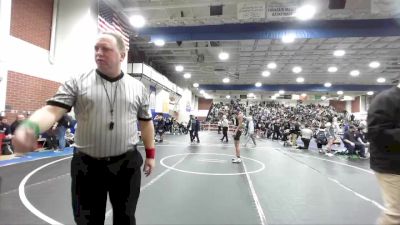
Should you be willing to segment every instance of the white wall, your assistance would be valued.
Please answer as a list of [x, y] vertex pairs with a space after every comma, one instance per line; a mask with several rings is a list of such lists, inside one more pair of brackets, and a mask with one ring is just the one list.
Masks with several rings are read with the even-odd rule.
[[5, 102], [7, 86], [7, 76], [8, 72], [7, 57], [9, 54], [10, 49], [9, 46], [10, 30], [11, 8], [11, 0], [0, 0], [0, 112], [5, 110]]
[[157, 88], [156, 93], [156, 105], [155, 112], [158, 112], [169, 113], [169, 92], [166, 91], [160, 88]]
[[56, 34], [55, 51], [56, 79], [61, 80], [65, 80], [72, 76], [88, 71], [90, 69], [95, 68], [94, 53], [94, 43], [98, 33], [97, 26], [97, 17], [98, 13], [97, 8], [97, 1], [85, 0], [63, 0], [59, 1], [57, 21]]
[[192, 93], [190, 90], [186, 89], [185, 88], [181, 98], [179, 102], [179, 115], [178, 122], [186, 122], [189, 120], [190, 112], [190, 111], [192, 108], [193, 103], [192, 102]]

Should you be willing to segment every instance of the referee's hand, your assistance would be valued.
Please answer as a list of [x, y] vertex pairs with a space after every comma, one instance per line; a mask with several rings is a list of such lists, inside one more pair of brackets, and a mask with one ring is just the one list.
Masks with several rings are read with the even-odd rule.
[[143, 169], [144, 173], [146, 176], [146, 177], [150, 175], [152, 172], [155, 166], [155, 159], [153, 158], [146, 158], [144, 163], [144, 167]]
[[34, 133], [34, 130], [28, 127], [24, 126], [19, 126], [16, 130], [12, 139], [12, 143], [15, 153], [25, 153], [31, 151], [35, 149], [37, 145], [37, 140]]

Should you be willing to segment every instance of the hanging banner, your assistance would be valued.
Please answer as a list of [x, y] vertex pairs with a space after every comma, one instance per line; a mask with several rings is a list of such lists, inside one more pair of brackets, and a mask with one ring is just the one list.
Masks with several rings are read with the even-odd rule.
[[265, 18], [265, 2], [242, 2], [237, 4], [237, 11], [238, 19], [240, 20], [257, 19], [261, 19]]
[[276, 1], [269, 1], [267, 4], [267, 18], [269, 19], [273, 19], [286, 17], [290, 17], [294, 16], [294, 14], [299, 5], [297, 0], [288, 0], [284, 1], [280, 0], [279, 1], [275, 0]]
[[392, 15], [399, 14], [400, 12], [399, 0], [371, 0], [371, 13], [373, 14], [377, 14]]

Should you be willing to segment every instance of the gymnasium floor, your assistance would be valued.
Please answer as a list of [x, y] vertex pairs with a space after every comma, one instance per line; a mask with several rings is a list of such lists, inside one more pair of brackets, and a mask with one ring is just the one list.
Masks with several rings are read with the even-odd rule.
[[[345, 156], [336, 156], [330, 157], [318, 154], [315, 148], [305, 152], [282, 146], [279, 142], [260, 139], [256, 148], [242, 148], [243, 164], [231, 164], [234, 149], [232, 140], [226, 144], [219, 141], [220, 136], [213, 132], [200, 132], [201, 144], [189, 144], [189, 136], [166, 136], [166, 140], [161, 144], [157, 144], [157, 167], [151, 176], [142, 178], [142, 190], [136, 215], [138, 224], [299, 224], [374, 224], [380, 213], [383, 204], [378, 186], [374, 174], [369, 168], [369, 160], [350, 159]], [[63, 153], [49, 153], [44, 157], [29, 161], [8, 165], [3, 162], [0, 166], [0, 225], [23, 224], [74, 224], [70, 202], [70, 149], [66, 149]], [[112, 213], [108, 204], [105, 224], [112, 224]], [[144, 152], [142, 146], [139, 151]]]

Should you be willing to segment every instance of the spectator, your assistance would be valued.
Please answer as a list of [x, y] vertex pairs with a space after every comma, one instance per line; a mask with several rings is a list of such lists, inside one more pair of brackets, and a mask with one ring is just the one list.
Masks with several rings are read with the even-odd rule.
[[359, 157], [365, 159], [367, 158], [365, 154], [365, 146], [359, 142], [357, 140], [355, 130], [356, 132], [356, 128], [354, 125], [350, 125], [349, 128], [349, 130], [344, 134], [343, 141], [345, 146], [349, 152], [349, 154], [357, 154], [356, 150], [360, 151], [358, 153]]
[[25, 120], [25, 116], [23, 114], [19, 114], [16, 116], [16, 120], [12, 123], [10, 128], [11, 130], [11, 134], [14, 135], [15, 131], [21, 123]]

